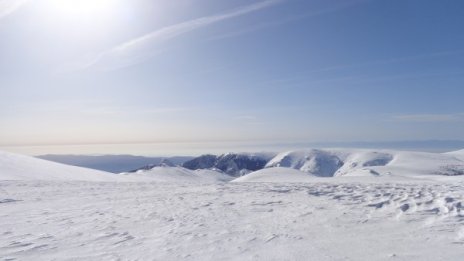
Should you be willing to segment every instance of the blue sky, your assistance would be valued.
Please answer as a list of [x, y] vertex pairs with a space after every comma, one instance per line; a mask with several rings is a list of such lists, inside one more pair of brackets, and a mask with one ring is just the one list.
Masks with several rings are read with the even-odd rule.
[[279, 0], [240, 1], [192, 0], [171, 1], [135, 0], [83, 0], [78, 2], [71, 0], [0, 0], [0, 147], [42, 145], [212, 142], [271, 143], [381, 141], [442, 139], [447, 140], [464, 140], [464, 36], [464, 2], [459, 0]]

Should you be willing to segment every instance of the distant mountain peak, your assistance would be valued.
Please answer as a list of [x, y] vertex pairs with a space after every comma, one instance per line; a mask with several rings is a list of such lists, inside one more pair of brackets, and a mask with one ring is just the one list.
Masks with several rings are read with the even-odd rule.
[[200, 169], [217, 169], [229, 175], [234, 176], [241, 176], [248, 173], [264, 168], [269, 158], [261, 156], [249, 154], [226, 153], [221, 155], [217, 156], [209, 154], [203, 155], [186, 162], [183, 165], [183, 167], [193, 170]]

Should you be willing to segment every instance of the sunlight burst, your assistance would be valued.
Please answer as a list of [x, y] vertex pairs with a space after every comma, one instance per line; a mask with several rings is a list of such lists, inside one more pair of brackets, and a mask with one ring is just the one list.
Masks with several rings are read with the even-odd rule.
[[73, 15], [93, 15], [98, 16], [103, 15], [108, 12], [111, 8], [114, 1], [108, 0], [49, 0], [51, 7], [64, 14]]

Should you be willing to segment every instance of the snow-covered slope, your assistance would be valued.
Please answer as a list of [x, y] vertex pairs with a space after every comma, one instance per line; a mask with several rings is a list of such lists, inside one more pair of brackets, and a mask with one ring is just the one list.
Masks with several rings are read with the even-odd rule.
[[184, 156], [170, 157], [150, 157], [130, 155], [67, 155], [49, 154], [47, 155], [36, 156], [38, 158], [63, 164], [87, 168], [99, 170], [107, 172], [116, 173], [126, 172], [140, 168], [143, 166], [153, 165], [157, 165], [161, 164], [167, 160], [175, 165], [180, 165], [189, 160], [193, 159], [193, 157]]
[[464, 162], [456, 158], [449, 155], [437, 153], [398, 151], [361, 151], [350, 152], [344, 160], [344, 165], [333, 176], [390, 176], [417, 177], [434, 175], [445, 176], [451, 176], [464, 175]]
[[452, 152], [444, 153], [445, 155], [449, 155], [457, 158], [463, 161], [464, 161], [464, 149], [462, 150], [454, 151]]
[[464, 161], [460, 160], [448, 155], [435, 153], [413, 152], [396, 152], [393, 159], [389, 164], [385, 166], [374, 167], [372, 168], [381, 174], [389, 174], [397, 176], [417, 176], [430, 175], [453, 176], [459, 176], [464, 175]]
[[31, 157], [0, 151], [0, 180], [63, 180], [100, 181], [115, 181], [119, 179], [115, 174], [89, 169], [61, 164]]
[[275, 167], [271, 168], [268, 168], [256, 171], [249, 174], [236, 179], [231, 182], [286, 182], [290, 183], [291, 182], [307, 182], [313, 180], [314, 176], [310, 174], [294, 169], [279, 167]]
[[279, 154], [274, 158], [268, 162], [266, 166], [267, 168], [278, 167], [297, 169], [304, 172], [310, 173], [317, 176], [325, 177], [329, 177], [333, 176], [336, 171], [344, 164], [336, 155], [329, 151], [319, 150], [301, 150], [299, 151], [294, 151], [286, 152]]
[[391, 162], [394, 156], [390, 153], [385, 152], [369, 151], [353, 151], [343, 153], [339, 152], [339, 157], [344, 161], [343, 166], [336, 171], [333, 176], [344, 176], [373, 175], [378, 174], [370, 168], [380, 166], [385, 166]]
[[464, 175], [464, 157], [460, 157], [464, 153], [458, 152], [445, 154], [437, 153], [414, 152], [383, 150], [359, 150], [334, 149], [330, 150], [304, 150], [281, 153], [266, 164], [266, 168], [279, 167], [283, 167], [295, 169], [321, 177], [358, 176], [401, 176], [414, 177], [428, 175], [436, 175], [451, 176]]
[[178, 182], [197, 183], [210, 183], [225, 182], [230, 181], [232, 177], [221, 172], [213, 170], [203, 169], [195, 170], [191, 170], [181, 167], [162, 166], [158, 166], [147, 170], [140, 170], [133, 173], [123, 173], [124, 176], [133, 178], [135, 180], [145, 181], [160, 182], [165, 182], [174, 183]]

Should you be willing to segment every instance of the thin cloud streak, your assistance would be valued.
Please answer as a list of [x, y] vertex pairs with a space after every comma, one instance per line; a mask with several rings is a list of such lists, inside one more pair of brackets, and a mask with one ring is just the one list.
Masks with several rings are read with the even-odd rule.
[[30, 0], [0, 0], [0, 19], [9, 15], [13, 13], [29, 1]]
[[154, 45], [177, 37], [212, 24], [244, 15], [264, 9], [282, 2], [282, 0], [266, 0], [228, 12], [211, 16], [207, 16], [165, 27], [147, 34], [141, 37], [133, 39], [103, 52], [89, 62], [82, 65], [83, 69], [92, 68], [107, 70], [112, 70], [136, 64], [158, 53], [153, 50]]
[[450, 122], [459, 122], [464, 121], [464, 113], [456, 113], [454, 114], [412, 114], [396, 115], [392, 116], [391, 120], [395, 121], [404, 122], [408, 122], [429, 123]]
[[358, 1], [347, 2], [333, 8], [328, 8], [324, 9], [296, 15], [280, 20], [263, 23], [240, 30], [226, 33], [214, 36], [206, 40], [209, 41], [220, 40], [235, 37], [244, 34], [252, 33], [253, 32], [271, 27], [283, 25], [289, 23], [296, 22], [302, 20], [324, 15], [329, 14], [336, 13], [336, 12], [373, 1], [374, 0], [362, 0]]
[[411, 56], [399, 57], [388, 59], [377, 60], [358, 63], [341, 65], [328, 67], [307, 72], [305, 73], [315, 73], [333, 71], [346, 69], [359, 68], [371, 66], [384, 65], [399, 63], [404, 62], [409, 62], [421, 60], [426, 59], [443, 57], [457, 55], [464, 55], [464, 49], [459, 49], [461, 50], [447, 51], [435, 52]]
[[[401, 63], [411, 62], [435, 58], [464, 55], [464, 49], [459, 49], [459, 50], [435, 52], [411, 56], [397, 57], [388, 59], [368, 61], [364, 62], [350, 64], [336, 65], [318, 69], [312, 70], [301, 71], [293, 73], [296, 76], [291, 76], [289, 77], [272, 79], [268, 81], [257, 83], [262, 85], [277, 84], [294, 81], [303, 81], [310, 75], [335, 71], [340, 71], [352, 69], [359, 69], [367, 67], [386, 65]], [[464, 72], [450, 72], [446, 73], [438, 73], [416, 74], [406, 74], [382, 77], [378, 78], [360, 79], [361, 82], [407, 78], [420, 78], [424, 77], [447, 76], [447, 75], [451, 76], [462, 75]], [[327, 80], [321, 80], [324, 81], [334, 81], [331, 79]], [[347, 78], [356, 78], [351, 76]]]

